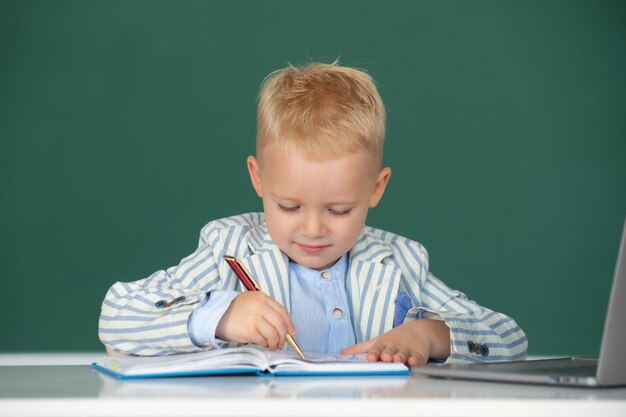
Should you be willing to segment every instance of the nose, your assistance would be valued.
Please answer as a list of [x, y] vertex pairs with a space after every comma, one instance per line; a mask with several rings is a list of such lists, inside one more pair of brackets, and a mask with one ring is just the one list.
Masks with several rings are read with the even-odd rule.
[[301, 233], [308, 238], [312, 238], [310, 239], [321, 237], [325, 235], [327, 230], [323, 220], [319, 214], [311, 213], [307, 213], [303, 218], [301, 225]]

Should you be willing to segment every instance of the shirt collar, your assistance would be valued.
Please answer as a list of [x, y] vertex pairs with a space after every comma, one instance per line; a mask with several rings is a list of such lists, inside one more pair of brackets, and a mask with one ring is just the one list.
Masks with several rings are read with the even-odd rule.
[[330, 274], [334, 278], [344, 280], [348, 267], [348, 254], [346, 253], [333, 265], [331, 267], [321, 270], [312, 269], [301, 265], [293, 261], [288, 262], [290, 270], [294, 271], [298, 277], [298, 278], [308, 280], [319, 280], [320, 275], [326, 273]]

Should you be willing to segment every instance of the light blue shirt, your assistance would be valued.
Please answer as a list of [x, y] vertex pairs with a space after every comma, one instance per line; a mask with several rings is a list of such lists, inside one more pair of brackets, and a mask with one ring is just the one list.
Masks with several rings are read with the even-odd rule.
[[338, 353], [340, 349], [347, 348], [355, 343], [355, 337], [351, 319], [345, 284], [348, 267], [348, 255], [344, 254], [336, 264], [325, 270], [320, 271], [302, 266], [293, 262], [289, 262], [289, 281], [291, 292], [291, 316], [296, 329], [296, 339], [301, 348], [307, 352]]
[[[355, 343], [355, 337], [351, 319], [345, 284], [349, 261], [347, 253], [335, 265], [323, 271], [307, 268], [293, 262], [289, 262], [289, 279], [291, 299], [291, 316], [296, 329], [295, 338], [302, 349], [306, 352], [338, 353], [340, 349], [348, 347]], [[216, 290], [204, 299], [190, 317], [188, 327], [190, 338], [198, 347], [208, 343], [215, 344], [222, 341], [215, 338], [215, 331], [218, 323], [232, 301], [240, 293], [236, 291], [222, 291]]]

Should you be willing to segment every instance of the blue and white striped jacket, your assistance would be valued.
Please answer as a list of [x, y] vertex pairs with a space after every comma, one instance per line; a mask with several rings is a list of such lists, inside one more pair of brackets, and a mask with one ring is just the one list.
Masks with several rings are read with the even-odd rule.
[[[249, 213], [210, 222], [202, 229], [198, 249], [176, 266], [156, 272], [147, 278], [133, 282], [118, 282], [110, 288], [103, 303], [99, 324], [100, 339], [109, 349], [119, 353], [142, 355], [162, 355], [203, 350], [214, 346], [198, 347], [190, 340], [187, 327], [189, 316], [209, 291], [219, 289], [240, 290], [239, 281], [223, 259], [224, 253], [240, 258], [256, 278], [262, 290], [273, 297], [290, 311], [288, 260], [270, 237], [262, 213]], [[357, 242], [349, 253], [349, 269], [346, 279], [347, 296], [357, 342], [365, 341], [392, 329], [394, 316], [394, 300], [400, 291], [406, 292], [413, 306], [408, 311], [405, 322], [420, 317], [444, 320], [451, 331], [451, 355], [448, 361], [468, 360], [487, 361], [524, 359], [527, 348], [527, 339], [524, 333], [511, 318], [480, 306], [460, 292], [449, 288], [429, 272], [427, 251], [419, 243], [394, 234], [366, 226]]]

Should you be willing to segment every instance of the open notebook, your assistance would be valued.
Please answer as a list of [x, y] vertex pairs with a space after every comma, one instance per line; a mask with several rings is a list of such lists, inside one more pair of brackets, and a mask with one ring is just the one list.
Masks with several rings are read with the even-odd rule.
[[271, 375], [401, 375], [410, 373], [409, 369], [401, 363], [368, 362], [365, 355], [318, 355], [307, 353], [307, 359], [301, 359], [294, 351], [271, 351], [255, 345], [247, 345], [242, 347], [226, 348], [194, 353], [155, 357], [117, 356], [107, 356], [92, 364], [95, 369], [119, 378], [147, 378], [204, 375], [245, 374]]
[[[613, 283], [606, 315], [599, 358], [570, 357], [566, 358], [526, 361], [491, 363], [458, 363], [414, 368], [415, 373], [437, 377], [524, 383], [597, 387], [626, 386], [626, 322], [626, 223], [625, 221], [614, 274]], [[581, 337], [584, 337], [584, 330], [581, 330]]]

